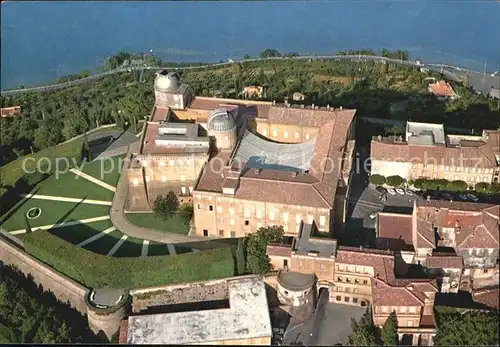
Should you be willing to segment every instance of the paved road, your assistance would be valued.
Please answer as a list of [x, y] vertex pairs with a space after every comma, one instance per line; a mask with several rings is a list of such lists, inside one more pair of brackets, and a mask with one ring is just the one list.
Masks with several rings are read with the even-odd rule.
[[444, 75], [455, 81], [460, 81], [464, 78], [467, 77], [473, 89], [487, 95], [490, 92], [491, 88], [500, 89], [500, 76], [493, 76], [489, 73], [484, 73], [467, 70], [459, 69], [443, 69]]
[[[122, 169], [121, 175], [115, 193], [110, 211], [110, 218], [113, 225], [124, 234], [130, 237], [171, 244], [177, 244], [199, 250], [206, 250], [216, 248], [222, 248], [234, 246], [238, 239], [208, 239], [205, 237], [194, 237], [173, 233], [164, 232], [137, 226], [130, 223], [124, 213], [128, 190], [128, 179], [126, 169]], [[127, 168], [129, 164], [129, 154], [123, 162], [123, 167]]]
[[[308, 56], [290, 57], [278, 57], [260, 58], [246, 59], [235, 61], [195, 66], [173, 67], [165, 67], [149, 66], [138, 68], [146, 70], [155, 69], [187, 70], [208, 68], [209, 67], [219, 67], [248, 62], [254, 62], [268, 60], [341, 60], [346, 59], [364, 61], [383, 61], [392, 62], [408, 66], [419, 67], [424, 67], [438, 71], [443, 67], [451, 71], [459, 69], [463, 71], [470, 71], [470, 70], [451, 65], [430, 63], [424, 64], [417, 63], [413, 61], [406, 61], [378, 56], [356, 55], [306, 55]], [[80, 84], [109, 75], [128, 71], [128, 68], [119, 68], [114, 70], [103, 73], [90, 76], [77, 80], [64, 83], [48, 85], [30, 88], [2, 91], [0, 95], [10, 95], [19, 93], [34, 92], [50, 91], [64, 88]], [[470, 79], [473, 85], [478, 81]]]

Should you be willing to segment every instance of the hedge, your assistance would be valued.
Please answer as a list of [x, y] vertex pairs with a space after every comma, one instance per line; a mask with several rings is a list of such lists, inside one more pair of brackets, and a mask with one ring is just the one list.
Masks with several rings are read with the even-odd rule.
[[391, 186], [394, 187], [399, 187], [404, 181], [405, 180], [401, 177], [396, 175], [392, 176], [388, 176], [386, 179], [386, 183]]
[[374, 174], [370, 176], [370, 183], [377, 185], [382, 185], [386, 183], [386, 179], [384, 176], [376, 174]]
[[91, 288], [108, 287], [130, 289], [168, 284], [206, 280], [235, 276], [235, 265], [233, 256], [230, 248], [218, 249], [207, 251], [164, 256], [156, 256], [141, 258], [126, 258], [110, 257], [94, 253], [63, 240], [47, 231], [37, 231], [23, 236], [23, 241], [26, 251], [33, 256], [60, 272], [80, 283]]

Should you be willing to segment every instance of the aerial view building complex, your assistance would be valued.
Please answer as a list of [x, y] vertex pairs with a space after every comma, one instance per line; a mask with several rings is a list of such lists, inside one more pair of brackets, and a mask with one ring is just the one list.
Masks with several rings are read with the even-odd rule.
[[180, 201], [194, 201], [194, 228], [196, 236], [241, 237], [263, 226], [284, 225], [286, 235], [297, 235], [301, 221], [316, 222], [322, 232], [330, 232], [335, 218], [343, 219], [346, 188], [348, 184], [354, 144], [354, 111], [315, 106], [299, 107], [266, 102], [194, 97], [188, 86], [181, 84], [177, 73], [159, 72], [155, 81], [156, 105], [144, 131], [140, 149], [134, 156], [128, 169], [129, 181], [129, 210], [150, 210], [156, 195], [172, 190], [180, 196]]
[[374, 138], [371, 143], [371, 160], [372, 166], [371, 173], [386, 176], [397, 175], [405, 179], [416, 179], [423, 178], [434, 179], [461, 180], [472, 185], [479, 182], [498, 183], [500, 172], [500, 135], [498, 130], [484, 130], [481, 136], [445, 134], [443, 124], [407, 122], [405, 136], [383, 138], [379, 136]]

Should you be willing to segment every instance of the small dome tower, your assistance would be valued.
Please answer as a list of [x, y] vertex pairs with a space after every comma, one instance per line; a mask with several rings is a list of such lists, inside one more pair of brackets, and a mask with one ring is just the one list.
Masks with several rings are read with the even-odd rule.
[[227, 109], [223, 108], [216, 108], [209, 116], [207, 122], [208, 135], [214, 137], [216, 142], [216, 147], [220, 150], [230, 150], [236, 145], [237, 137], [237, 127], [233, 116]]

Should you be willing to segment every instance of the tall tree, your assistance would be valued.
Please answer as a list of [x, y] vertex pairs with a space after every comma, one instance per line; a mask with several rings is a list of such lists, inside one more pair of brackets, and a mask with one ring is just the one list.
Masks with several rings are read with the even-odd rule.
[[382, 345], [387, 346], [393, 346], [397, 345], [397, 334], [396, 321], [396, 317], [394, 313], [391, 313], [388, 317], [381, 330], [380, 338], [381, 338]]
[[267, 245], [273, 242], [282, 242], [284, 231], [283, 226], [274, 226], [260, 228], [254, 233], [247, 236], [246, 245], [247, 256], [246, 263], [248, 271], [255, 274], [263, 274], [269, 272], [270, 266], [269, 258], [266, 253]]
[[84, 150], [86, 159], [89, 163], [92, 160], [91, 155], [90, 147], [89, 144], [87, 134], [87, 132], [85, 132], [84, 135]]
[[354, 318], [351, 318], [351, 324], [352, 334], [349, 336], [347, 345], [354, 346], [376, 346], [376, 329], [370, 319], [365, 315], [365, 317], [362, 317], [358, 323]]
[[27, 216], [25, 214], [24, 219], [25, 219], [25, 223], [26, 233], [28, 234], [32, 232], [32, 230]]
[[238, 246], [236, 252], [236, 258], [237, 274], [240, 275], [244, 274], [246, 270], [245, 246], [245, 238], [240, 238], [238, 241]]

